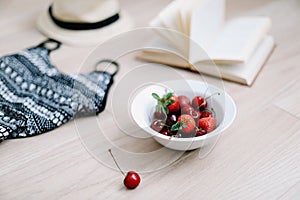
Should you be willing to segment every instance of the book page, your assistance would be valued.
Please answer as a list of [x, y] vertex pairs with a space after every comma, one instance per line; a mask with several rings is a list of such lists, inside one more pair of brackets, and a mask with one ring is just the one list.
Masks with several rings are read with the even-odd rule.
[[[249, 60], [246, 64], [217, 64], [218, 68], [224, 79], [228, 79], [234, 81], [242, 83], [247, 85], [251, 85], [268, 57], [270, 54], [274, 46], [274, 40], [272, 36], [266, 36], [258, 47], [255, 49], [253, 54]], [[213, 69], [211, 69], [213, 66], [208, 65], [204, 63], [197, 63], [196, 65], [198, 70], [204, 73], [214, 76]]]
[[191, 15], [193, 8], [198, 7], [200, 6], [203, 0], [187, 0], [189, 1], [185, 1], [179, 9], [180, 23], [182, 32], [187, 35], [190, 36], [190, 29]]
[[237, 18], [230, 21], [226, 24], [223, 30], [214, 41], [213, 45], [208, 51], [210, 57], [217, 63], [246, 63], [253, 53], [253, 52], [262, 41], [271, 27], [271, 23], [269, 18], [265, 17], [244, 17], [240, 18]]
[[225, 0], [202, 0], [201, 5], [194, 8], [192, 12], [191, 17], [190, 37], [193, 42], [190, 44], [190, 48], [189, 52], [190, 56], [190, 63], [194, 63], [202, 59], [198, 56], [197, 47], [199, 50], [199, 46], [205, 50], [210, 57], [210, 53], [208, 52], [215, 41], [215, 39], [220, 32], [223, 27], [224, 22], [225, 8]]
[[176, 47], [182, 51], [183, 52], [188, 52], [189, 47], [189, 43], [185, 36], [183, 34], [181, 29], [179, 11], [180, 6], [184, 3], [184, 0], [176, 0], [178, 1], [174, 1], [168, 5], [165, 9], [163, 9], [155, 20], [151, 22], [151, 26], [155, 25], [157, 27], [159, 26], [164, 27], [170, 29], [170, 31], [166, 30], [162, 30], [159, 32], [164, 32], [163, 34], [165, 38], [168, 38], [168, 41], [172, 43], [172, 45]]
[[179, 9], [182, 3], [184, 3], [183, 0], [176, 0], [172, 2], [165, 8], [159, 13], [158, 17], [164, 25], [164, 27], [170, 28], [180, 32], [183, 32], [183, 30], [181, 30], [180, 18], [179, 13]]
[[158, 29], [154, 29], [162, 38], [166, 40], [170, 43], [172, 44], [173, 43], [173, 39], [168, 33], [167, 35], [167, 31], [165, 31], [166, 28], [159, 18], [156, 18], [150, 22], [150, 26], [153, 27], [157, 28]]
[[181, 51], [177, 48], [175, 47], [170, 43], [158, 37], [154, 39], [144, 48], [147, 48], [142, 50], [145, 52], [155, 52], [159, 54], [162, 53], [167, 53], [177, 55], [177, 57], [182, 57], [180, 58], [188, 60], [188, 55]]
[[[252, 56], [246, 64], [220, 64], [216, 65], [208, 64], [201, 62], [195, 63], [194, 66], [196, 68], [192, 68], [188, 61], [179, 56], [175, 53], [148, 49], [138, 56], [138, 58], [147, 61], [165, 64], [177, 67], [190, 69], [206, 74], [219, 77], [220, 73], [223, 79], [225, 79], [237, 82], [247, 85], [251, 85], [258, 74], [260, 70], [268, 58], [274, 46], [274, 40], [272, 36], [266, 36], [261, 43], [254, 52]], [[161, 44], [158, 40], [157, 42]], [[176, 52], [176, 50], [173, 51]]]

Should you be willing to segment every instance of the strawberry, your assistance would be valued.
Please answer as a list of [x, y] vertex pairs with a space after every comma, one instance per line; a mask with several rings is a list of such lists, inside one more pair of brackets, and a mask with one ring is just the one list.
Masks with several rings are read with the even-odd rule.
[[168, 93], [161, 98], [160, 96], [155, 93], [152, 93], [153, 99], [154, 97], [157, 101], [157, 104], [156, 108], [155, 115], [160, 115], [157, 113], [166, 113], [164, 114], [174, 113], [178, 112], [180, 110], [180, 106], [177, 97], [172, 94], [174, 93]]
[[198, 127], [199, 129], [203, 129], [208, 133], [212, 131], [216, 128], [216, 122], [217, 122], [216, 118], [211, 117], [207, 117], [205, 118], [200, 118], [198, 122]]
[[170, 100], [174, 102], [170, 104], [167, 106], [167, 107], [170, 113], [175, 113], [179, 111], [180, 109], [180, 105], [177, 97], [173, 95], [173, 96], [168, 99], [169, 102]]
[[192, 133], [195, 129], [195, 125], [196, 125], [195, 121], [192, 117], [192, 116], [185, 114], [184, 114], [180, 116], [179, 117], [177, 121], [178, 122], [173, 125], [172, 124], [171, 130], [174, 131], [179, 131], [179, 130], [183, 133]]

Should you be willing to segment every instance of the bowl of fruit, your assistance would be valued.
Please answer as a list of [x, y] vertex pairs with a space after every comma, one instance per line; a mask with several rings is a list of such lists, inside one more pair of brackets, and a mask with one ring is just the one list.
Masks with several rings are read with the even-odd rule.
[[168, 148], [181, 151], [197, 149], [207, 144], [207, 140], [215, 139], [226, 129], [232, 124], [236, 114], [236, 107], [233, 100], [223, 89], [207, 83], [195, 80], [173, 80], [158, 84], [152, 84], [145, 87], [134, 96], [131, 106], [131, 114], [134, 121], [142, 130], [146, 132], [158, 142]]

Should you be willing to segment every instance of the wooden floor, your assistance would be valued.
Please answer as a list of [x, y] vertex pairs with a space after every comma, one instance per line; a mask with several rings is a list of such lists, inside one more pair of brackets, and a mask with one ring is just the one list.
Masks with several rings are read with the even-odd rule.
[[[143, 139], [121, 134], [112, 114], [110, 103], [106, 110], [98, 116], [73, 121], [51, 132], [32, 138], [5, 141], [0, 144], [0, 199], [168, 199], [300, 199], [300, 4], [299, 0], [227, 0], [228, 17], [244, 15], [269, 15], [273, 23], [271, 33], [275, 39], [277, 46], [273, 54], [253, 85], [249, 87], [229, 82], [224, 82], [224, 88], [235, 100], [238, 110], [234, 123], [222, 134], [217, 143], [207, 156], [203, 156], [205, 149], [188, 152], [183, 154], [163, 149], [151, 138]], [[36, 30], [35, 21], [39, 13], [49, 6], [49, 0], [1, 0], [0, 5], [0, 56], [40, 43], [45, 37]], [[82, 48], [63, 45], [62, 48], [52, 54], [51, 58], [60, 70], [66, 73], [79, 72], [82, 63], [93, 49], [89, 47]], [[130, 13], [138, 27], [144, 26], [171, 0], [152, 0], [148, 1], [122, 0], [122, 7]], [[141, 172], [142, 182], [136, 190], [127, 190], [122, 186], [123, 177], [116, 169], [107, 153], [107, 148], [113, 148], [122, 168], [126, 170], [133, 169]], [[108, 103], [113, 101], [114, 92], [132, 66], [140, 63], [128, 55], [121, 61], [121, 71], [115, 78], [115, 82], [108, 99]], [[196, 73], [178, 70], [186, 78], [197, 78]], [[116, 147], [132, 152], [133, 156], [124, 156]], [[143, 152], [145, 156], [138, 157], [133, 154]], [[112, 46], [107, 52], [114, 51], [117, 46]], [[151, 158], [151, 152], [157, 153]], [[105, 137], [107, 141], [100, 141]], [[100, 135], [104, 131], [106, 135]]]

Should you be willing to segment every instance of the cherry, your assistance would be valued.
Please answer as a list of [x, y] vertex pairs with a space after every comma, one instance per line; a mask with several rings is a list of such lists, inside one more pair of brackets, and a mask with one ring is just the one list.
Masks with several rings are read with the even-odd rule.
[[165, 112], [163, 112], [155, 111], [154, 113], [154, 117], [155, 119], [159, 119], [163, 120], [166, 119], [166, 115]]
[[219, 94], [221, 93], [218, 92], [214, 93], [211, 95], [205, 98], [204, 98], [200, 96], [195, 96], [192, 101], [192, 105], [195, 109], [199, 109], [202, 110], [206, 108], [207, 108], [208, 105], [207, 100], [215, 95], [221, 95]]
[[189, 105], [185, 105], [181, 110], [182, 113], [185, 114], [190, 114], [192, 110], [193, 112], [194, 110], [194, 108], [193, 107]]
[[187, 96], [181, 95], [182, 96], [178, 96], [178, 100], [181, 107], [183, 107], [187, 105], [190, 105], [190, 100]]
[[155, 119], [151, 124], [151, 128], [157, 132], [160, 132], [164, 127], [165, 126], [163, 121], [160, 119]]
[[189, 113], [195, 121], [197, 123], [199, 119], [201, 116], [201, 112], [193, 110], [194, 111], [190, 111], [190, 113]]
[[134, 189], [139, 185], [140, 181], [141, 180], [139, 175], [137, 175], [139, 174], [133, 171], [129, 171], [126, 176], [124, 180], [124, 185], [129, 189]]
[[206, 100], [204, 100], [206, 99], [200, 96], [195, 96], [192, 101], [192, 106], [196, 109], [202, 109], [206, 108], [207, 104]]
[[207, 104], [208, 106], [206, 99], [205, 99], [203, 103], [199, 106], [199, 109], [203, 109], [207, 108]]
[[198, 129], [196, 132], [196, 137], [201, 136], [207, 134], [207, 131], [204, 129]]
[[212, 117], [212, 112], [208, 111], [204, 111], [203, 113], [202, 111], [201, 118], [209, 117]]
[[167, 129], [163, 129], [160, 133], [163, 135], [168, 136], [169, 135], [169, 131]]
[[139, 184], [141, 180], [141, 179], [138, 173], [134, 171], [129, 171], [126, 175], [126, 177], [125, 174], [121, 169], [116, 161], [116, 160], [111, 151], [111, 149], [108, 150], [114, 161], [117, 167], [120, 171], [125, 177], [125, 178], [123, 182], [125, 186], [129, 189], [135, 189]]
[[171, 136], [176, 134], [176, 133], [166, 128], [164, 128], [160, 133], [163, 135], [167, 136]]
[[177, 122], [177, 116], [175, 114], [172, 114], [168, 115], [168, 116], [166, 120], [166, 124], [169, 126], [171, 126]]

